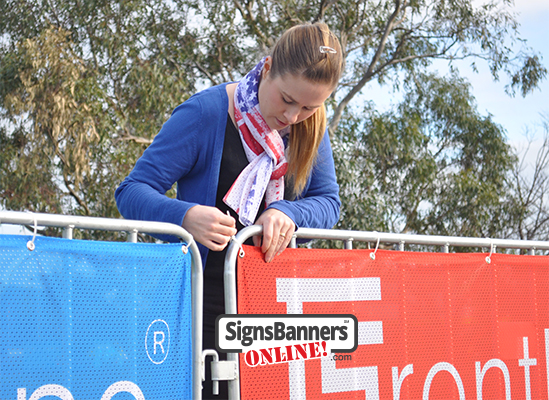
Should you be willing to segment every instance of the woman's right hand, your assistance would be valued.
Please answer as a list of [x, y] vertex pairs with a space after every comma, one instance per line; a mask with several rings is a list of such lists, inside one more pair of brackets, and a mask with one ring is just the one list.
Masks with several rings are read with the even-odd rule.
[[227, 246], [232, 236], [237, 235], [236, 222], [234, 218], [222, 212], [216, 207], [197, 205], [188, 210], [183, 220], [182, 227], [190, 233], [194, 238], [198, 242], [205, 246], [209, 249], [215, 251], [221, 251]]

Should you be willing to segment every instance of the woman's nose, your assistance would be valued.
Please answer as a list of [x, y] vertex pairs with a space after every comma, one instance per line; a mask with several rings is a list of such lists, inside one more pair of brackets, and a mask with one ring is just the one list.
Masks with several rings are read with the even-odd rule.
[[299, 114], [299, 109], [296, 107], [291, 107], [287, 108], [284, 114], [284, 116], [289, 125], [294, 124], [297, 122]]

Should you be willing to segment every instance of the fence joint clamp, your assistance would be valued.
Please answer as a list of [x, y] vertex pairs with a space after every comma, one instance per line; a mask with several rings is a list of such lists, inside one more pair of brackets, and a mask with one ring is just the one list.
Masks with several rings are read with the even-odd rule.
[[219, 394], [219, 381], [237, 380], [238, 376], [237, 371], [237, 363], [234, 361], [220, 361], [217, 351], [212, 349], [207, 349], [202, 351], [202, 381], [205, 381], [205, 361], [207, 356], [212, 356], [213, 360], [210, 364], [211, 369], [212, 389], [212, 394], [217, 395]]

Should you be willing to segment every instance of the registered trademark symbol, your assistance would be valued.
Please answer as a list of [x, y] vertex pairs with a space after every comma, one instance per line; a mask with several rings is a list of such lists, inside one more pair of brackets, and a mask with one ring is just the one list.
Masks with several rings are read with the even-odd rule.
[[168, 324], [164, 320], [158, 319], [151, 323], [147, 329], [145, 341], [145, 347], [149, 360], [155, 364], [162, 364], [167, 358], [170, 346], [170, 332]]

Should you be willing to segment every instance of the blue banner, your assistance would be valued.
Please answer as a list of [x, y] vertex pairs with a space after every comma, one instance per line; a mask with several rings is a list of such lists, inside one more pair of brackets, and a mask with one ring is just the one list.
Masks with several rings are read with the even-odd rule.
[[190, 399], [192, 395], [191, 304], [191, 256], [183, 253], [181, 244], [148, 244], [88, 241], [35, 237], [33, 252], [27, 249], [28, 236], [0, 235], [0, 400], [60, 399], [65, 400], [133, 400]]

